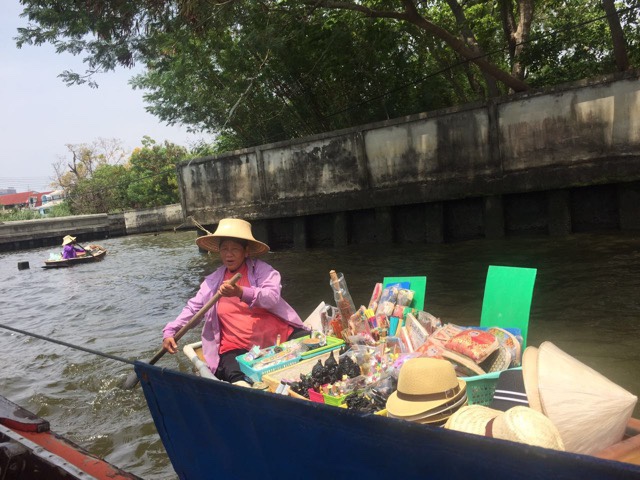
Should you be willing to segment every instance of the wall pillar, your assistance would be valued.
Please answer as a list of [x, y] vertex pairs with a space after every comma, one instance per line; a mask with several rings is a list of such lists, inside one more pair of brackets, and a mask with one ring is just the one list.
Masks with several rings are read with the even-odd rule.
[[485, 197], [483, 199], [484, 225], [485, 237], [489, 239], [503, 238], [505, 235], [504, 212], [502, 196], [498, 195]]
[[333, 241], [335, 247], [345, 247], [348, 243], [348, 236], [347, 213], [343, 211], [334, 214], [333, 227]]
[[568, 190], [554, 190], [547, 192], [548, 233], [553, 236], [561, 236], [570, 234], [572, 230], [570, 203], [570, 194]]
[[385, 244], [393, 242], [393, 219], [390, 207], [379, 207], [375, 209], [375, 218], [376, 230], [375, 235], [377, 243]]
[[626, 183], [618, 185], [618, 201], [620, 228], [622, 231], [629, 230], [640, 230], [640, 183], [636, 182], [634, 183]]
[[444, 243], [444, 223], [443, 202], [433, 202], [425, 205], [426, 238], [425, 239], [426, 243]]
[[254, 237], [258, 240], [263, 242], [269, 245], [268, 220], [256, 220], [251, 222], [252, 228], [252, 233]]
[[293, 233], [294, 249], [305, 249], [307, 245], [306, 222], [306, 217], [302, 216], [293, 218]]

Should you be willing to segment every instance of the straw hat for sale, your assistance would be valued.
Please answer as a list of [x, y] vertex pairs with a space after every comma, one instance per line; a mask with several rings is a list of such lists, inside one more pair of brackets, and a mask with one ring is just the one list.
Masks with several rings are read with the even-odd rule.
[[637, 402], [637, 397], [586, 365], [561, 350], [551, 342], [543, 342], [538, 349], [537, 373], [539, 394], [543, 412], [557, 427], [562, 437], [567, 451], [586, 454], [593, 454], [623, 439], [626, 426]]
[[69, 235], [66, 235], [63, 239], [62, 246], [75, 242], [76, 238]]
[[542, 412], [542, 407], [538, 387], [538, 348], [530, 346], [524, 350], [522, 361], [522, 366], [524, 385], [530, 407], [537, 411]]
[[504, 412], [479, 405], [473, 405], [462, 408], [452, 415], [446, 423], [444, 428], [480, 435], [546, 448], [558, 450], [564, 450], [564, 445], [558, 430], [551, 420], [541, 413], [525, 406], [516, 406]]
[[220, 221], [216, 230], [214, 233], [199, 237], [195, 243], [202, 249], [213, 252], [218, 252], [221, 239], [226, 238], [230, 238], [244, 240], [248, 242], [250, 256], [257, 256], [265, 253], [270, 250], [268, 245], [255, 239], [252, 234], [250, 223], [244, 220], [231, 218], [225, 218]]
[[447, 404], [457, 402], [466, 392], [466, 381], [457, 378], [452, 364], [446, 360], [423, 357], [408, 359], [402, 366], [399, 373], [397, 390], [390, 395], [386, 403], [386, 408], [389, 414], [395, 417], [414, 417]]

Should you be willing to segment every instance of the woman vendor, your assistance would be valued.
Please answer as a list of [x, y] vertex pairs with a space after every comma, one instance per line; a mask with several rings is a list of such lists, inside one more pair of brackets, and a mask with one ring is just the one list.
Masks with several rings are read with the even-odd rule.
[[[250, 381], [240, 369], [236, 357], [247, 352], [255, 345], [264, 348], [276, 344], [278, 335], [282, 341], [309, 334], [298, 315], [281, 296], [281, 274], [264, 261], [252, 257], [269, 252], [269, 247], [253, 237], [250, 224], [244, 220], [228, 218], [221, 220], [215, 233], [197, 238], [196, 243], [200, 248], [219, 253], [223, 265], [205, 278], [197, 294], [190, 299], [178, 317], [163, 328], [163, 347], [172, 355], [178, 350], [174, 335], [219, 291], [221, 298], [204, 316], [205, 322], [202, 332], [202, 351], [207, 364], [216, 377], [222, 380], [243, 385]], [[234, 287], [228, 281], [237, 273], [243, 275]]]
[[86, 255], [86, 251], [82, 248], [75, 244], [76, 238], [69, 235], [67, 235], [63, 238], [62, 247], [63, 245], [62, 258], [65, 259], [75, 258], [78, 256]]

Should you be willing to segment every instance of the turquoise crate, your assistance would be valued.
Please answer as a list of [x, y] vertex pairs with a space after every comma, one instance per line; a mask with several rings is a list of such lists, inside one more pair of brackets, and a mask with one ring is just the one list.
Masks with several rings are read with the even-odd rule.
[[[493, 372], [485, 374], [469, 377], [461, 377], [466, 383], [466, 387], [468, 402], [469, 405], [479, 405], [488, 406], [493, 399], [496, 388], [497, 382], [501, 372]], [[517, 367], [509, 370], [521, 370], [521, 367]]]
[[[327, 336], [326, 339], [326, 345], [310, 350], [301, 353], [302, 360], [311, 358], [319, 355], [339, 348], [345, 343], [344, 340], [333, 337]], [[309, 336], [308, 336], [293, 340], [294, 341], [302, 342], [305, 338], [309, 338]]]
[[253, 367], [261, 361], [268, 358], [273, 355], [266, 356], [252, 361], [248, 361], [243, 357], [247, 354], [243, 354], [236, 357], [241, 370], [241, 371], [255, 382], [261, 381], [263, 375], [283, 368], [299, 362], [301, 358], [300, 356], [272, 364], [262, 368]]

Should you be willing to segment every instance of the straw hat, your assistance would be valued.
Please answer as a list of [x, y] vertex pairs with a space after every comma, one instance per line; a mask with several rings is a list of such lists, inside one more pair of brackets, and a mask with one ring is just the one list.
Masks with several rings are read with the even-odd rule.
[[73, 242], [75, 242], [76, 238], [69, 235], [66, 235], [63, 239], [62, 246], [64, 246]]
[[516, 406], [504, 412], [480, 405], [470, 405], [462, 408], [452, 415], [446, 423], [445, 428], [473, 434], [480, 435], [547, 448], [558, 450], [564, 450], [564, 446], [559, 432], [551, 420], [541, 413], [525, 406]]
[[539, 412], [542, 412], [542, 408], [538, 386], [538, 348], [530, 346], [524, 350], [522, 361], [522, 366], [524, 385], [530, 407]]
[[249, 253], [255, 256], [263, 254], [269, 251], [268, 245], [255, 239], [252, 234], [250, 223], [244, 220], [231, 218], [225, 218], [220, 221], [216, 230], [213, 234], [202, 236], [196, 240], [196, 244], [202, 249], [214, 252], [218, 252], [221, 238], [234, 238], [248, 241]]
[[408, 359], [402, 366], [399, 373], [397, 390], [390, 395], [386, 403], [387, 412], [395, 417], [409, 417], [416, 416], [434, 409], [447, 403], [456, 401], [466, 394], [466, 381], [457, 378], [452, 364], [446, 360], [423, 357]]
[[470, 358], [456, 352], [443, 348], [441, 355], [442, 357], [452, 363], [459, 376], [471, 376], [482, 375], [486, 373], [481, 367]]
[[557, 426], [567, 450], [574, 453], [593, 454], [623, 439], [626, 426], [637, 402], [638, 398], [591, 368], [561, 350], [551, 342], [543, 342], [538, 349], [538, 388], [543, 412]]

